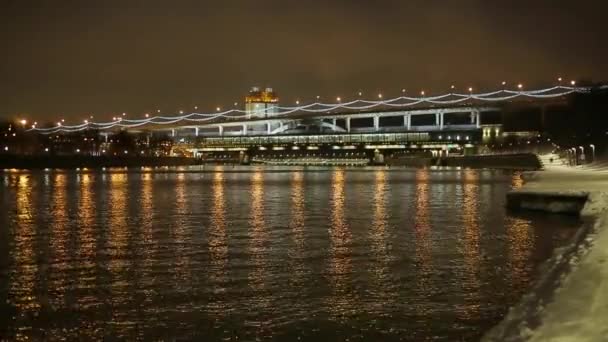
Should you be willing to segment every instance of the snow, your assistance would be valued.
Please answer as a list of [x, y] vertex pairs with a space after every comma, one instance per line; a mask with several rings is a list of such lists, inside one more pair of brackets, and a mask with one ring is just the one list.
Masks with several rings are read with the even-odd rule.
[[556, 155], [539, 156], [544, 166], [544, 171], [524, 174], [526, 185], [514, 192], [551, 196], [559, 195], [588, 196], [580, 215], [585, 223], [569, 246], [561, 249], [545, 264], [539, 281], [517, 306], [511, 309], [504, 321], [494, 328], [484, 337], [484, 341], [608, 341], [608, 165], [597, 163], [581, 167], [571, 167], [563, 164]]

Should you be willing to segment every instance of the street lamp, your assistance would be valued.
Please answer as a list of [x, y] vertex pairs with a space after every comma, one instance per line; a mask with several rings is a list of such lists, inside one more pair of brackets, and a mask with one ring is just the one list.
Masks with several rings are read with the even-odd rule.
[[575, 86], [576, 85], [576, 81], [573, 80], [569, 83], [573, 86]]
[[581, 156], [580, 158], [582, 162], [585, 162], [585, 155], [584, 148], [583, 146], [579, 146], [579, 147], [581, 150]]
[[336, 98], [337, 102], [341, 102], [341, 97], [338, 97]]
[[424, 97], [425, 96], [425, 92], [423, 89], [421, 92], [421, 96]]
[[578, 164], [577, 155], [577, 150], [578, 149], [574, 148], [569, 149], [572, 151], [573, 155], [573, 164], [576, 165]]
[[522, 90], [523, 86], [523, 84], [519, 83], [521, 84], [517, 84], [519, 85], [517, 86], [520, 91]]
[[378, 93], [378, 98], [381, 99], [382, 99], [383, 95], [380, 93], [379, 95]]

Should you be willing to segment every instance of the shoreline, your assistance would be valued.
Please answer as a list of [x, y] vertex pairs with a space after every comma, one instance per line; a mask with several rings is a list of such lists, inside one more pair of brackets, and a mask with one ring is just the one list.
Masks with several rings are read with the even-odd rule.
[[486, 333], [481, 341], [544, 341], [548, 340], [597, 341], [608, 336], [608, 328], [605, 324], [605, 319], [608, 315], [608, 247], [608, 175], [591, 171], [571, 169], [550, 169], [545, 171], [535, 172], [524, 177], [526, 182], [522, 188], [511, 191], [508, 195], [507, 203], [511, 209], [533, 210], [545, 212], [580, 216], [582, 224], [568, 245], [555, 251], [552, 257], [542, 264], [540, 278], [520, 301], [510, 309], [501, 322]]
[[262, 161], [244, 165], [235, 160], [215, 161], [186, 157], [119, 156], [86, 156], [82, 155], [70, 156], [60, 156], [0, 155], [0, 171], [13, 169], [22, 170], [70, 169], [88, 169], [117, 168], [126, 167], [131, 168], [148, 167], [213, 166], [220, 165], [238, 167], [246, 166], [255, 167], [259, 166], [282, 167], [341, 167], [358, 168], [377, 167], [400, 168], [459, 168], [482, 169], [513, 170], [527, 171], [540, 169], [541, 165], [534, 154], [499, 154], [494, 155], [452, 156], [442, 158], [410, 157], [387, 158], [385, 163], [374, 163], [370, 161], [325, 158], [321, 161], [291, 160]]

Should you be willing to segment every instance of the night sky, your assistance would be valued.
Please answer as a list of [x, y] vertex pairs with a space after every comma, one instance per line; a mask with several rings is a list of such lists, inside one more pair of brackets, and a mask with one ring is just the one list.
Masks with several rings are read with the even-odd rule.
[[417, 94], [423, 89], [430, 93], [445, 92], [452, 83], [461, 88], [496, 89], [502, 81], [523, 83], [529, 88], [555, 82], [557, 77], [602, 81], [608, 80], [607, 1], [516, 0], [412, 1], [315, 0], [169, 1], [151, 0], [51, 1], [1, 0], [0, 5], [0, 40], [2, 47], [0, 70], [0, 118], [27, 117], [34, 120], [80, 120], [92, 114], [98, 119], [109, 119], [114, 114], [125, 112], [132, 118], [159, 109], [166, 113], [192, 109], [197, 104], [200, 111], [213, 111], [216, 106], [231, 107], [236, 100], [241, 107], [244, 96], [252, 85], [273, 86], [284, 104], [293, 104], [296, 99], [306, 102], [319, 95], [328, 100], [353, 97], [359, 89], [373, 98], [380, 91], [387, 96], [397, 96], [402, 88]]

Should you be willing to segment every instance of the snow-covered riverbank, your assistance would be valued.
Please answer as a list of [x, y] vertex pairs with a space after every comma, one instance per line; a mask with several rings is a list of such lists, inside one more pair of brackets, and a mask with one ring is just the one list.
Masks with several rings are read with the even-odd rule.
[[523, 299], [520, 304], [511, 309], [505, 320], [493, 329], [484, 337], [484, 341], [608, 341], [608, 169], [597, 165], [576, 168], [563, 165], [555, 156], [543, 156], [542, 161], [546, 170], [523, 175], [527, 183], [523, 187], [514, 191], [510, 196], [518, 199], [514, 205], [520, 205], [524, 209], [544, 210], [550, 212], [572, 213], [572, 203], [582, 198], [587, 198], [581, 205], [580, 214], [583, 224], [570, 246], [559, 250], [544, 266], [539, 281]]

